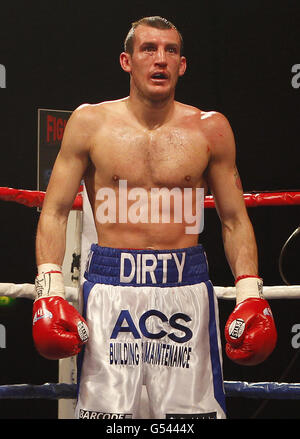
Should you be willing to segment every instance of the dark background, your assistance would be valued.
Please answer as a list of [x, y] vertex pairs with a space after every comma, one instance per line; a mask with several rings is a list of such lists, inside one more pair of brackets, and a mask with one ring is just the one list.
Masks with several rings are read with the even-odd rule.
[[[37, 186], [37, 108], [72, 110], [84, 102], [95, 103], [127, 96], [129, 81], [119, 65], [119, 55], [131, 22], [145, 15], [161, 15], [174, 22], [183, 34], [189, 69], [178, 85], [177, 99], [207, 111], [216, 110], [226, 115], [234, 130], [237, 146], [237, 161], [245, 192], [299, 190], [299, 107], [300, 89], [292, 86], [292, 66], [300, 62], [300, 1], [217, 1], [149, 2], [134, 0], [127, 2], [111, 0], [107, 2], [93, 1], [78, 2], [63, 0], [53, 1], [1, 3], [0, 50], [0, 63], [6, 67], [6, 89], [0, 89], [0, 139], [1, 149], [0, 186], [35, 190]], [[35, 351], [31, 338], [31, 301], [19, 298], [9, 307], [0, 307], [0, 321], [7, 329], [7, 349], [0, 349], [0, 384], [57, 382], [57, 363], [42, 359]], [[32, 283], [35, 275], [34, 238], [39, 214], [36, 210], [12, 203], [0, 202], [1, 252], [1, 282]], [[224, 357], [224, 380], [299, 382], [299, 350], [292, 347], [292, 326], [300, 322], [299, 300], [270, 300], [279, 333], [277, 348], [268, 360], [260, 366], [247, 368], [235, 365]], [[260, 271], [266, 285], [283, 285], [278, 268], [278, 258], [283, 244], [299, 225], [299, 206], [250, 208], [249, 213], [254, 225], [259, 249]], [[227, 398], [228, 416], [232, 418], [299, 418], [300, 401], [267, 401], [251, 399]], [[204, 230], [201, 240], [206, 247], [212, 279], [215, 285], [232, 285], [233, 280], [224, 256], [218, 219], [214, 210], [207, 210]], [[58, 403], [46, 401], [0, 401], [0, 418], [56, 418]], [[291, 284], [299, 284], [299, 237], [288, 246], [284, 261], [285, 274]], [[221, 332], [234, 303], [230, 301], [220, 301]]]

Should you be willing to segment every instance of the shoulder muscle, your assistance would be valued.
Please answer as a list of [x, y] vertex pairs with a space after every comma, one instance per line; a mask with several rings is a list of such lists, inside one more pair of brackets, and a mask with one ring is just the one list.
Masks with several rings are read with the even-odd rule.
[[209, 142], [210, 148], [212, 155], [212, 159], [222, 159], [230, 158], [235, 159], [235, 144], [234, 135], [232, 129], [228, 120], [223, 114], [216, 112], [209, 112], [202, 115], [202, 119], [205, 123], [204, 124], [204, 128], [205, 134]]

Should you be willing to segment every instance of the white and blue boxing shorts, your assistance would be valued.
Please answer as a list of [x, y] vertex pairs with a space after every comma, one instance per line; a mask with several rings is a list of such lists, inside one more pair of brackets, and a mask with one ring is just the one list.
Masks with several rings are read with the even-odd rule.
[[171, 250], [134, 250], [107, 248], [93, 244], [89, 255], [83, 288], [83, 314], [89, 326], [90, 338], [78, 358], [78, 395], [76, 411], [76, 418], [97, 419], [140, 418], [142, 386], [146, 386], [149, 402], [149, 418], [225, 418], [225, 401], [222, 371], [222, 362], [217, 299], [209, 277], [206, 256], [202, 246]]

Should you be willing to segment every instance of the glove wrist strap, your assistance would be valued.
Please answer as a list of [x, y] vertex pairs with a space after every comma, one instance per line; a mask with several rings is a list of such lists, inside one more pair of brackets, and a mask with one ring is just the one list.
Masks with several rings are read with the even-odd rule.
[[243, 301], [249, 298], [259, 298], [263, 299], [263, 279], [257, 276], [247, 275], [242, 275], [244, 276], [239, 276], [236, 280], [235, 284], [236, 288], [236, 305]]
[[38, 266], [38, 274], [35, 280], [36, 300], [43, 297], [43, 298], [53, 296], [59, 296], [65, 299], [65, 292], [64, 281], [60, 265], [48, 263], [46, 264], [42, 264]]

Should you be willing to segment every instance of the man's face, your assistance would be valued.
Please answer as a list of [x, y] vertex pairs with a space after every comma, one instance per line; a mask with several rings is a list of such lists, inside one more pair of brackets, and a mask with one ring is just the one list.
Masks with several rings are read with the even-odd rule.
[[156, 101], [165, 99], [174, 95], [176, 84], [179, 76], [184, 74], [186, 67], [186, 59], [180, 55], [180, 39], [176, 30], [172, 29], [163, 30], [150, 27], [151, 26], [139, 25], [135, 31], [133, 55], [128, 55], [128, 67], [127, 71], [131, 74], [131, 87], [135, 88], [138, 92], [148, 99]]

